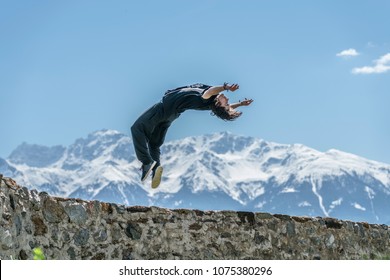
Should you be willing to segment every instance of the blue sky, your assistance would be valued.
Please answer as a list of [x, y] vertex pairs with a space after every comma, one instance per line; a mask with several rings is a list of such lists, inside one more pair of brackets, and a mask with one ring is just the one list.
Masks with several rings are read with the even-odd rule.
[[177, 139], [188, 136], [225, 131], [281, 143], [300, 143], [322, 151], [334, 148], [390, 164], [390, 109], [390, 32], [389, 1], [231, 1], [227, 0], [165, 1], [2, 1], [0, 3], [0, 157], [6, 158], [21, 142], [45, 145], [68, 145], [98, 129], [114, 129], [130, 135], [129, 127], [144, 110], [159, 100], [166, 89], [198, 82], [214, 85], [225, 82], [240, 83], [240, 90], [228, 95], [232, 102], [247, 97], [255, 100], [251, 106], [244, 108], [242, 117], [234, 122], [224, 122], [201, 111], [186, 112], [173, 124], [168, 133], [167, 140]]

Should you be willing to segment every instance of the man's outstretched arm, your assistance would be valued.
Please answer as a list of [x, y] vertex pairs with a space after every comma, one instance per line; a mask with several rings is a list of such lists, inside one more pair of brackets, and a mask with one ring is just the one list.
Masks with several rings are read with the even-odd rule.
[[242, 106], [246, 106], [250, 105], [253, 101], [253, 99], [248, 99], [246, 98], [242, 101], [240, 101], [236, 103], [230, 104], [230, 106], [232, 109], [236, 109], [238, 107]]
[[240, 88], [238, 84], [231, 84], [233, 85], [228, 84], [224, 84], [224, 85], [217, 86], [213, 86], [206, 90], [202, 96], [204, 99], [208, 99], [212, 96], [217, 95], [221, 92], [226, 90], [230, 91], [234, 91]]

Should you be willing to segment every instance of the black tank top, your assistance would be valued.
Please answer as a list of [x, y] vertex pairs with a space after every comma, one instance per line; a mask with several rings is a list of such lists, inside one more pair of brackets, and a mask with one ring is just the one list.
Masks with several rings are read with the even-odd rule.
[[164, 113], [165, 119], [169, 120], [173, 120], [180, 116], [180, 114], [187, 110], [191, 109], [198, 110], [211, 110], [211, 104], [213, 103], [216, 96], [213, 96], [208, 99], [201, 98], [204, 92], [212, 86], [201, 84], [195, 84], [193, 85], [181, 87], [167, 91], [162, 99], [162, 103], [164, 108]]

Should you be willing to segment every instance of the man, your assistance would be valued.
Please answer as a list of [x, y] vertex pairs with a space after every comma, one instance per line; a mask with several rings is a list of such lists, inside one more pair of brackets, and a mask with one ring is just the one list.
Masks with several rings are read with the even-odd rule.
[[200, 110], [211, 110], [212, 114], [222, 119], [231, 121], [239, 117], [242, 113], [235, 110], [237, 107], [250, 105], [253, 101], [252, 99], [246, 99], [237, 103], [229, 104], [229, 100], [222, 92], [226, 90], [233, 92], [240, 88], [238, 84], [229, 84], [225, 83], [221, 86], [210, 86], [202, 84], [197, 84], [181, 87], [167, 91], [160, 102], [157, 103], [144, 112], [134, 123], [131, 128], [133, 142], [137, 158], [142, 162], [142, 169], [141, 181], [144, 182], [152, 171], [152, 188], [156, 188], [160, 185], [163, 169], [160, 162], [160, 148], [163, 143], [168, 129], [174, 120], [180, 116], [180, 114], [189, 109]]

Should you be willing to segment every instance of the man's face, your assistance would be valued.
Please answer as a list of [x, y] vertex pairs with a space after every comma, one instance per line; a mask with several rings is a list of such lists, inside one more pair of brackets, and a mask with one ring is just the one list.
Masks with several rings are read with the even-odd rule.
[[222, 106], [227, 106], [228, 104], [229, 99], [223, 94], [219, 94], [216, 98], [217, 98], [217, 100], [220, 105], [220, 106], [224, 107]]

